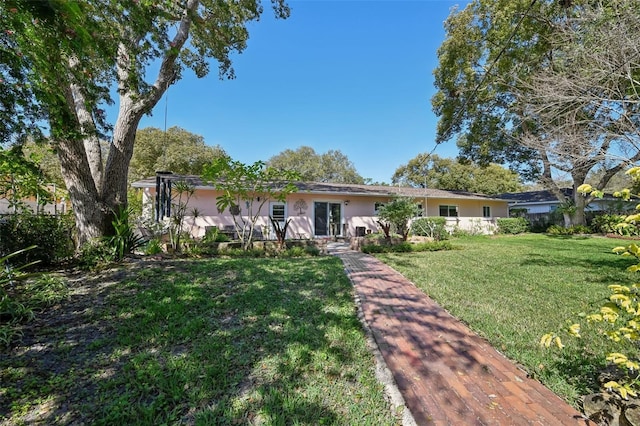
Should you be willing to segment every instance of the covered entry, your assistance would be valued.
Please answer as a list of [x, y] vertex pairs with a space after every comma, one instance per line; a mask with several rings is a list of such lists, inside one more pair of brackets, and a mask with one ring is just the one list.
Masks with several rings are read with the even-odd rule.
[[321, 202], [314, 202], [314, 236], [342, 236], [341, 226], [342, 208], [341, 203]]

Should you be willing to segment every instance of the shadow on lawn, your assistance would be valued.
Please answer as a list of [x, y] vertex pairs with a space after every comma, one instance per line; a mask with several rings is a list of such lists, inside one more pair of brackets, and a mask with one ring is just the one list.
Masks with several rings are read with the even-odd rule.
[[[165, 261], [162, 265], [140, 262], [85, 283], [67, 304], [40, 315], [38, 320], [24, 328], [23, 343], [0, 354], [0, 418], [7, 422], [119, 424], [156, 424], [163, 423], [206, 424], [289, 423], [337, 423], [340, 415], [333, 407], [349, 401], [327, 402], [332, 392], [332, 383], [338, 378], [356, 394], [360, 390], [357, 353], [348, 337], [361, 333], [361, 326], [354, 312], [350, 286], [344, 275], [326, 275], [326, 271], [342, 271], [339, 266], [327, 266], [325, 262], [340, 262], [333, 257], [301, 262], [247, 259]], [[11, 411], [27, 415], [12, 420]]]

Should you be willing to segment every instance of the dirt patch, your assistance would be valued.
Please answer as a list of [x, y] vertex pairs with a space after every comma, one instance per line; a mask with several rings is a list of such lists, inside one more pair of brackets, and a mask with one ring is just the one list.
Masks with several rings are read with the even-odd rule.
[[[22, 336], [19, 342], [0, 350], [0, 425], [8, 425], [22, 422], [45, 424], [84, 424], [91, 421], [69, 408], [92, 403], [89, 395], [95, 395], [96, 377], [117, 375], [122, 363], [115, 362], [108, 347], [102, 347], [101, 343], [116, 333], [106, 314], [109, 309], [109, 297], [115, 293], [130, 291], [119, 285], [131, 273], [150, 265], [145, 260], [131, 260], [123, 265], [97, 273], [89, 273], [82, 271], [59, 271], [55, 273], [68, 281], [71, 290], [67, 300], [36, 314], [35, 319], [19, 327]], [[48, 391], [52, 388], [65, 390], [53, 395]], [[14, 418], [12, 413], [19, 413], [19, 418]], [[22, 400], [13, 396], [20, 395]]]

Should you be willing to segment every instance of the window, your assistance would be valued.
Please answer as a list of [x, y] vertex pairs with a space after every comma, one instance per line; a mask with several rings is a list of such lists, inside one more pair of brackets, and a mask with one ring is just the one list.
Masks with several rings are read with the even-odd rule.
[[379, 211], [385, 204], [385, 203], [380, 202], [376, 202], [374, 205], [374, 214], [377, 215], [378, 215]]
[[490, 206], [483, 206], [483, 217], [486, 218], [490, 218], [491, 216], [491, 211]]
[[439, 208], [439, 215], [443, 217], [457, 217], [458, 215], [458, 211], [457, 206], [447, 205], [440, 205]]
[[419, 211], [418, 212], [418, 217], [422, 217], [424, 215], [424, 211], [423, 206], [422, 204], [417, 204], [417, 207]]
[[270, 215], [273, 220], [278, 223], [281, 228], [285, 226], [286, 218], [286, 211], [285, 204], [281, 203], [272, 203], [270, 207]]
[[283, 204], [277, 204], [273, 203], [271, 207], [272, 207], [271, 215], [274, 220], [278, 222], [282, 222], [282, 224], [285, 220], [285, 205]]

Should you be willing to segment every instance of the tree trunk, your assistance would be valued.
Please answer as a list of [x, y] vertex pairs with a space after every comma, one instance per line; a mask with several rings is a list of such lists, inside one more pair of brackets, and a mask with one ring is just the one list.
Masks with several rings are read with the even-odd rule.
[[[127, 205], [128, 173], [137, 127], [144, 113], [151, 111], [177, 76], [175, 64], [178, 53], [189, 37], [192, 15], [199, 5], [199, 0], [188, 0], [171, 44], [172, 48], [164, 56], [155, 81], [149, 88], [143, 90], [131, 85], [131, 74], [137, 72], [135, 52], [134, 48], [142, 39], [136, 39], [118, 45], [116, 67], [120, 105], [117, 120], [114, 127], [112, 141], [104, 170], [99, 141], [94, 132], [95, 128], [91, 112], [87, 110], [84, 95], [81, 88], [73, 85], [62, 87], [66, 102], [76, 121], [73, 125], [87, 136], [82, 140], [67, 140], [58, 141], [58, 151], [62, 172], [70, 197], [76, 221], [77, 237], [76, 243], [78, 248], [92, 239], [112, 234], [113, 230], [112, 219], [115, 211]], [[77, 61], [73, 59], [68, 62], [70, 67], [77, 65]]]
[[106, 230], [105, 223], [108, 209], [96, 187], [84, 149], [83, 141], [68, 140], [59, 142], [57, 150], [63, 176], [71, 201], [76, 223], [76, 246], [79, 247], [91, 240], [104, 235]]
[[575, 208], [575, 212], [573, 218], [572, 225], [586, 225], [585, 208], [586, 210], [587, 200], [582, 194], [576, 193], [574, 194]]

